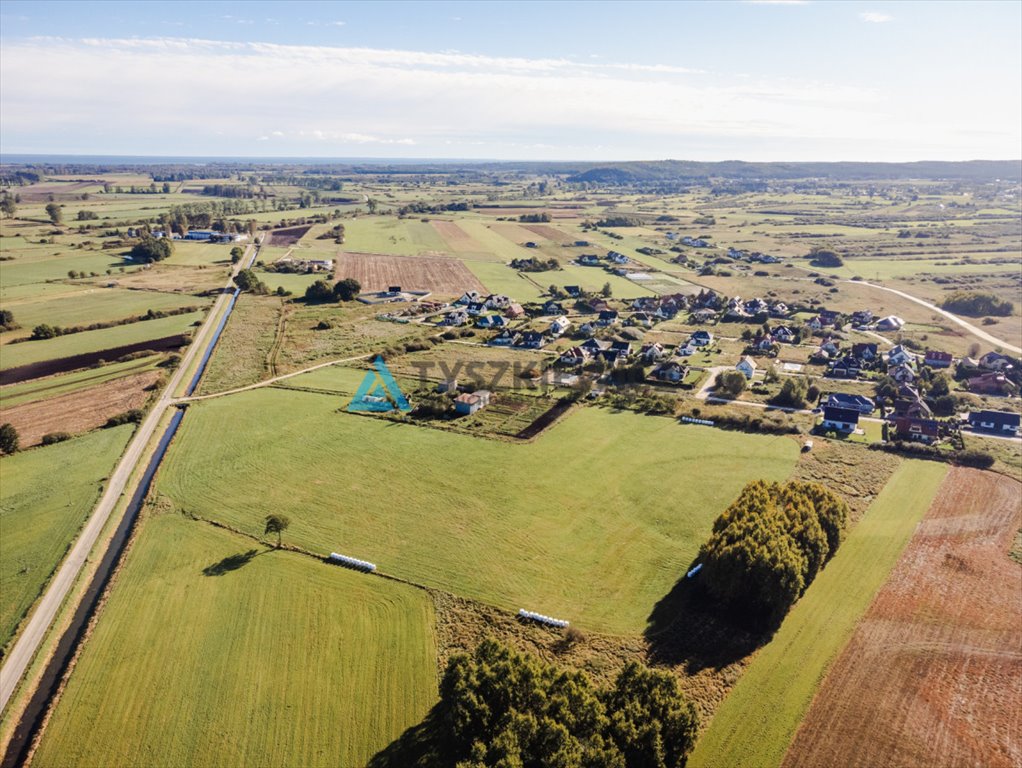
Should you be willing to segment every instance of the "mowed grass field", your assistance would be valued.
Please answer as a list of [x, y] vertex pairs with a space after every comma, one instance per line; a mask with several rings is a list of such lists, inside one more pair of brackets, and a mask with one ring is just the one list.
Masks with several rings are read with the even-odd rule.
[[42, 361], [72, 356], [175, 335], [187, 333], [197, 321], [201, 321], [205, 314], [204, 310], [190, 313], [67, 335], [50, 339], [3, 345], [0, 349], [0, 369], [7, 369]]
[[98, 623], [53, 714], [33, 763], [36, 767], [93, 766], [116, 768], [138, 766], [361, 766], [406, 729], [420, 721], [438, 697], [433, 607], [427, 594], [415, 588], [315, 561], [307, 556], [261, 548], [248, 557], [253, 541], [173, 513], [147, 519], [126, 559]]
[[511, 444], [342, 412], [346, 403], [328, 395], [272, 389], [252, 391], [193, 404], [160, 474], [159, 489], [181, 509], [260, 535], [264, 516], [281, 511], [293, 520], [285, 540], [317, 553], [335, 551], [373, 561], [384, 572], [512, 610], [522, 607], [564, 617], [588, 629], [641, 633], [654, 604], [670, 590], [707, 537], [713, 520], [751, 479], [781, 480], [791, 473], [799, 448], [789, 438], [747, 435], [676, 423], [670, 419], [584, 408], [569, 415], [531, 444]]
[[55, 445], [15, 454], [0, 459], [0, 649], [7, 647], [19, 622], [34, 602], [96, 502], [104, 479], [110, 474], [133, 431], [133, 426], [126, 425], [95, 432]]
[[753, 766], [763, 768], [779, 766], [828, 669], [844, 647], [878, 591], [886, 581], [917, 526], [929, 508], [947, 472], [946, 465], [906, 459], [799, 602], [793, 608], [772, 640], [759, 652], [698, 741], [688, 763], [691, 768], [723, 766]]

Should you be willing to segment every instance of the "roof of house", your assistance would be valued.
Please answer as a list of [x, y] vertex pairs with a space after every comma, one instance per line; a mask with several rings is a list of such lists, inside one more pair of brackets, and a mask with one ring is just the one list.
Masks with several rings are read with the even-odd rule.
[[841, 393], [830, 393], [827, 402], [837, 407], [855, 407], [867, 405], [874, 406], [874, 401], [871, 399], [862, 395]]
[[747, 364], [753, 370], [757, 369], [756, 362], [750, 356], [746, 356], [740, 361], [739, 366], [743, 363]]
[[925, 354], [925, 359], [928, 360], [932, 359], [935, 360], [950, 361], [954, 358], [951, 353], [934, 350], [927, 350]]
[[970, 423], [978, 422], [991, 423], [999, 427], [1010, 426], [1019, 427], [1022, 422], [1022, 418], [1019, 414], [999, 411], [984, 410], [970, 412], [968, 419]]
[[824, 420], [831, 421], [857, 424], [860, 414], [857, 409], [828, 405], [824, 407]]

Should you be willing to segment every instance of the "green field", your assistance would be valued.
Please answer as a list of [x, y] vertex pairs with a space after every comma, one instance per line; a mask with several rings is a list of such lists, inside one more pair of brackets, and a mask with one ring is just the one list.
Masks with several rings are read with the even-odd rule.
[[0, 648], [5, 648], [22, 618], [34, 602], [96, 502], [103, 480], [109, 475], [133, 432], [133, 426], [125, 426], [93, 432], [63, 443], [19, 453], [0, 459]]
[[[122, 568], [99, 622], [54, 713], [33, 763], [37, 767], [74, 765], [114, 767], [144, 766], [361, 766], [410, 726], [418, 723], [437, 699], [433, 606], [424, 591], [323, 563], [302, 555], [260, 549], [247, 559], [252, 541], [172, 513], [147, 519]], [[220, 576], [203, 572], [220, 564]]]
[[191, 313], [79, 333], [43, 340], [4, 345], [0, 350], [0, 369], [6, 369], [42, 361], [72, 356], [174, 335], [187, 333], [195, 323], [202, 320], [205, 310]]
[[938, 462], [904, 461], [829, 563], [791, 611], [770, 643], [757, 654], [746, 672], [722, 704], [706, 731], [702, 734], [688, 762], [690, 768], [706, 766], [755, 766], [759, 768], [778, 766], [829, 667], [845, 645], [877, 591], [881, 588], [936, 494], [948, 468]]
[[0, 407], [12, 407], [18, 404], [40, 400], [108, 382], [121, 377], [141, 373], [153, 369], [165, 357], [155, 353], [149, 356], [77, 371], [61, 375], [39, 378], [0, 387]]
[[545, 292], [547, 286], [558, 281], [562, 274], [556, 271], [525, 274], [511, 268], [505, 264], [491, 261], [462, 260], [470, 270], [490, 292], [503, 294], [511, 297], [517, 302], [522, 303], [539, 301]]
[[11, 310], [21, 328], [1, 335], [4, 339], [29, 335], [33, 327], [42, 323], [65, 327], [120, 320], [132, 316], [143, 315], [150, 309], [157, 311], [167, 311], [189, 306], [207, 306], [210, 299], [187, 295], [150, 291], [141, 291], [111, 288], [97, 288], [93, 287], [69, 295], [43, 296], [36, 299], [8, 304], [4, 307]]
[[244, 250], [248, 246], [248, 242], [225, 244], [226, 243], [188, 242], [183, 240], [174, 242], [173, 254], [163, 263], [173, 265], [228, 265], [231, 259], [230, 252], [233, 247], [240, 247]]
[[669, 591], [707, 537], [713, 520], [751, 478], [782, 479], [790, 474], [799, 446], [788, 438], [747, 435], [678, 424], [669, 419], [585, 408], [569, 415], [532, 444], [511, 444], [339, 412], [345, 403], [326, 395], [263, 389], [193, 404], [162, 470], [158, 488], [180, 508], [252, 533], [261, 533], [261, 521], [268, 513], [283, 511], [293, 519], [286, 540], [320, 554], [336, 551], [376, 562], [384, 572], [511, 609], [526, 607], [610, 632], [642, 632], [653, 605]]
[[371, 253], [406, 255], [417, 255], [425, 251], [448, 251], [447, 244], [430, 224], [416, 219], [399, 219], [388, 217], [370, 217], [355, 219], [345, 223], [345, 237], [344, 250]]

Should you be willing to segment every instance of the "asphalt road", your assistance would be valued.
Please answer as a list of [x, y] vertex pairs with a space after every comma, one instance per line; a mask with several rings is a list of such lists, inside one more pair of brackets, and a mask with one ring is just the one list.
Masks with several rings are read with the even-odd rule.
[[[206, 348], [211, 339], [220, 312], [231, 298], [231, 293], [222, 293], [217, 299], [160, 396], [139, 427], [106, 485], [104, 492], [90, 517], [44, 593], [0, 669], [0, 712], [6, 707], [19, 681], [35, 655], [62, 604], [69, 593], [122, 494], [134, 491], [127, 484], [146, 450], [165, 411], [174, 403], [174, 393], [186, 376], [191, 375], [190, 367]], [[247, 263], [254, 244], [249, 244], [244, 256], [232, 271], [232, 277]], [[228, 280], [224, 287], [233, 287], [232, 281]]]

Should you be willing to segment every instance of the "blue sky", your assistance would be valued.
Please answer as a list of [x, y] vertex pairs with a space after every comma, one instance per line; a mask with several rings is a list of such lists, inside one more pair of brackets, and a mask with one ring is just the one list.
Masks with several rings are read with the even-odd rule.
[[1019, 158], [1022, 151], [1022, 2], [820, 2], [620, 3], [34, 2], [6, 0], [0, 6], [0, 151], [31, 153], [619, 160], [623, 159], [884, 160]]

